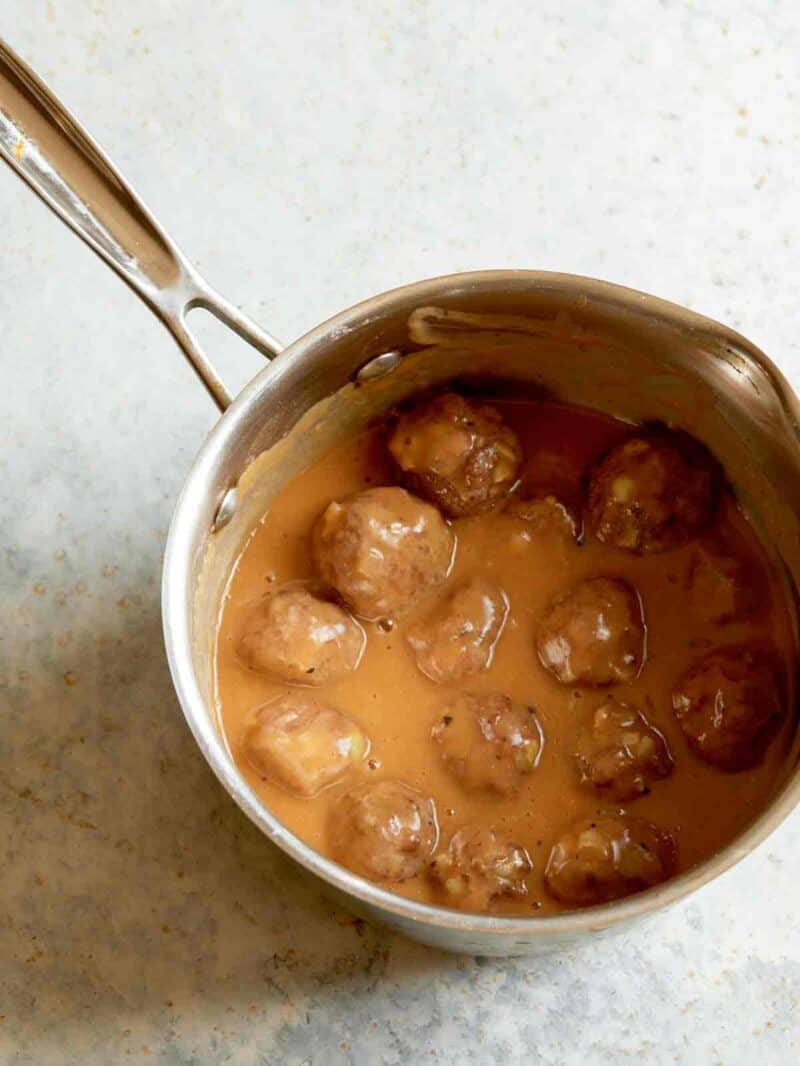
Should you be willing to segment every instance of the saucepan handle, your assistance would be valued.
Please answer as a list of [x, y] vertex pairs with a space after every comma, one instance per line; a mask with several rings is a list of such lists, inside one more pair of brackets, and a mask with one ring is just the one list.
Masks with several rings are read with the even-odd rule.
[[40, 78], [0, 39], [0, 155], [65, 223], [102, 257], [166, 324], [221, 411], [229, 405], [231, 397], [187, 326], [187, 313], [196, 306], [206, 308], [269, 359], [281, 350], [280, 343], [210, 287], [178, 249], [91, 137]]

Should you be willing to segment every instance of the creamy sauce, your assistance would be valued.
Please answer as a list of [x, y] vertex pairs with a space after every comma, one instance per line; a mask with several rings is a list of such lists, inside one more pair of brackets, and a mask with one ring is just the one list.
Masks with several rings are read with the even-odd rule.
[[[788, 665], [794, 659], [791, 610], [752, 528], [731, 497], [724, 498], [713, 527], [701, 541], [746, 561], [757, 595], [754, 607], [741, 619], [723, 625], [703, 622], [691, 608], [687, 578], [697, 543], [660, 554], [639, 556], [604, 546], [589, 536], [580, 547], [554, 537], [524, 539], [524, 523], [498, 514], [454, 520], [457, 550], [451, 575], [422, 605], [387, 632], [366, 622], [367, 646], [357, 672], [316, 692], [362, 725], [372, 742], [369, 761], [314, 799], [300, 799], [261, 779], [242, 757], [241, 739], [248, 714], [287, 687], [246, 667], [237, 651], [248, 615], [272, 584], [314, 577], [309, 554], [309, 533], [315, 519], [330, 501], [365, 487], [395, 483], [385, 448], [385, 431], [378, 427], [344, 443], [284, 487], [247, 545], [232, 577], [221, 616], [216, 653], [217, 692], [223, 729], [241, 771], [260, 798], [294, 833], [320, 852], [330, 854], [326, 823], [332, 802], [358, 780], [396, 777], [434, 798], [438, 813], [441, 849], [467, 823], [490, 824], [527, 849], [533, 864], [526, 898], [493, 900], [491, 911], [505, 915], [569, 910], [546, 892], [542, 876], [553, 839], [574, 819], [613, 808], [579, 785], [574, 752], [580, 727], [609, 696], [641, 709], [666, 738], [675, 763], [672, 774], [623, 808], [670, 831], [677, 842], [679, 871], [691, 867], [731, 840], [758, 814], [780, 781], [796, 726], [794, 712], [788, 714], [758, 767], [730, 775], [702, 762], [689, 749], [671, 710], [671, 692], [677, 676], [707, 649], [742, 641], [773, 644]], [[639, 678], [600, 690], [559, 684], [537, 661], [534, 633], [538, 619], [552, 597], [583, 576], [622, 576], [641, 596], [647, 630], [647, 660]], [[430, 735], [442, 706], [459, 687], [474, 691], [499, 691], [536, 708], [546, 737], [541, 761], [513, 799], [465, 791], [443, 766]], [[458, 686], [434, 683], [419, 670], [405, 634], [457, 585], [476, 575], [488, 576], [505, 591], [510, 612], [489, 668]], [[526, 458], [522, 486], [541, 452], [560, 455], [567, 465], [584, 472], [611, 446], [631, 432], [629, 425], [584, 409], [549, 403], [505, 401], [493, 403], [520, 437]], [[442, 904], [443, 899], [424, 873], [389, 888], [405, 897]]]

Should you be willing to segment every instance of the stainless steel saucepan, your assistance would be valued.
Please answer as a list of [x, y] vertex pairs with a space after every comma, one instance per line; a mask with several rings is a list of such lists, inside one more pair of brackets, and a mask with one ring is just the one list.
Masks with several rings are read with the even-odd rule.
[[[225, 789], [268, 838], [319, 879], [351, 910], [442, 949], [489, 955], [537, 953], [575, 946], [591, 935], [646, 916], [718, 876], [759, 844], [800, 800], [800, 771], [797, 746], [768, 804], [734, 842], [702, 864], [655, 889], [613, 904], [558, 916], [503, 918], [462, 913], [412, 902], [360, 878], [306, 846], [259, 801], [236, 769], [216, 714], [213, 657], [215, 627], [225, 586], [243, 544], [280, 486], [329, 448], [417, 389], [455, 377], [486, 375], [632, 419], [659, 418], [682, 426], [707, 443], [722, 460], [752, 518], [772, 545], [792, 592], [800, 583], [800, 405], [776, 367], [753, 344], [724, 326], [656, 298], [591, 279], [545, 272], [496, 270], [427, 280], [372, 298], [314, 328], [286, 349], [209, 287], [162, 230], [86, 132], [40, 80], [10, 49], [0, 43], [0, 152], [22, 179], [132, 287], [170, 330], [223, 413], [197, 457], [177, 505], [167, 545], [163, 581], [163, 630], [175, 689], [197, 743]], [[188, 328], [187, 312], [198, 305], [208, 309], [271, 360], [233, 402]]]

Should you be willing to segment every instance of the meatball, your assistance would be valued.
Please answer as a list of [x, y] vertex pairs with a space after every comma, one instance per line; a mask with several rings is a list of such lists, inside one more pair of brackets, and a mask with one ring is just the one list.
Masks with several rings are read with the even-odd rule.
[[539, 624], [536, 639], [539, 661], [561, 682], [567, 684], [577, 683], [599, 686], [631, 681], [638, 676], [645, 660], [645, 631], [641, 605], [638, 595], [628, 583], [618, 578], [597, 577], [583, 580], [551, 602]]
[[622, 704], [607, 703], [595, 711], [590, 725], [582, 730], [578, 737], [576, 756], [582, 784], [598, 793], [620, 801], [633, 798], [648, 791], [651, 783], [670, 774], [672, 767], [672, 760], [665, 740], [661, 733], [647, 722], [646, 718], [638, 711]]
[[614, 448], [600, 463], [591, 475], [587, 509], [589, 523], [599, 541], [641, 554], [659, 552], [684, 544], [711, 522], [716, 504], [719, 477], [714, 461], [701, 445], [684, 434], [665, 431], [630, 438]]
[[759, 761], [784, 710], [781, 686], [775, 664], [771, 654], [744, 646], [729, 646], [708, 653], [692, 665], [678, 681], [673, 692], [673, 710], [689, 745], [698, 756], [722, 770], [733, 771], [747, 769]]
[[431, 856], [438, 842], [438, 829], [434, 801], [401, 782], [390, 779], [356, 785], [340, 797], [331, 810], [329, 824], [329, 837], [333, 856], [340, 862], [358, 874], [374, 881], [400, 882], [415, 876]]
[[430, 679], [439, 683], [458, 681], [468, 675], [483, 671], [491, 665], [494, 649], [502, 631], [508, 611], [508, 602], [501, 588], [486, 578], [474, 577], [456, 589], [428, 618], [412, 627], [408, 632], [407, 639], [415, 653], [418, 667]]
[[644, 820], [626, 815], [601, 815], [578, 822], [561, 835], [552, 846], [545, 872], [545, 883], [550, 893], [556, 898], [571, 905], [586, 906], [610, 901], [647, 889], [667, 879], [674, 871], [676, 863], [675, 842], [668, 832]]
[[580, 528], [576, 511], [554, 493], [547, 492], [524, 499], [515, 499], [507, 506], [505, 514], [523, 521], [530, 538], [556, 538], [568, 543], [577, 541], [580, 535]]
[[747, 613], [754, 604], [753, 585], [748, 579], [742, 564], [737, 560], [700, 546], [694, 554], [687, 576], [687, 586], [692, 614], [702, 623], [724, 624], [739, 618]]
[[266, 779], [297, 795], [310, 798], [340, 779], [346, 772], [363, 760], [369, 748], [369, 741], [360, 727], [341, 711], [301, 691], [285, 693], [256, 710], [245, 725], [241, 743], [245, 758], [254, 769]]
[[415, 491], [434, 502], [450, 517], [459, 517], [481, 513], [498, 505], [510, 492], [516, 481], [522, 457], [522, 450], [516, 434], [506, 425], [498, 411], [488, 405], [473, 403], [454, 393], [443, 393], [419, 405], [400, 416], [388, 442], [389, 450], [401, 472], [404, 481]]
[[493, 791], [508, 797], [516, 791], [524, 775], [531, 772], [538, 765], [544, 741], [542, 730], [534, 709], [512, 701], [508, 696], [495, 693], [460, 693], [443, 707], [441, 718], [433, 728], [431, 737], [439, 747], [441, 759], [450, 772], [467, 788]]
[[453, 836], [447, 849], [434, 857], [429, 868], [429, 876], [441, 889], [449, 905], [475, 910], [486, 910], [493, 899], [500, 897], [524, 897], [527, 893], [526, 878], [533, 868], [525, 848], [508, 840], [492, 828], [484, 826], [468, 826]]
[[290, 684], [318, 686], [337, 680], [358, 666], [365, 644], [365, 634], [359, 625], [339, 606], [319, 598], [301, 584], [291, 583], [279, 587], [267, 594], [248, 619], [240, 644], [240, 654], [249, 667], [272, 675]]
[[398, 487], [382, 487], [365, 490], [329, 504], [314, 526], [312, 537], [312, 555], [320, 577], [335, 589], [356, 614], [370, 620], [392, 618], [406, 611], [446, 577], [452, 561], [454, 542], [450, 529], [435, 508]]

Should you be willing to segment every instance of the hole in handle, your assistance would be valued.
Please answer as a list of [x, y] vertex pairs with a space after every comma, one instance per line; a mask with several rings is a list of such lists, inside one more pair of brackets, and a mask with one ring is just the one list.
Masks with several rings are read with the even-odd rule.
[[231, 395], [235, 397], [265, 364], [264, 359], [258, 351], [244, 341], [212, 312], [196, 304], [186, 312], [185, 320], [187, 328], [206, 355]]

